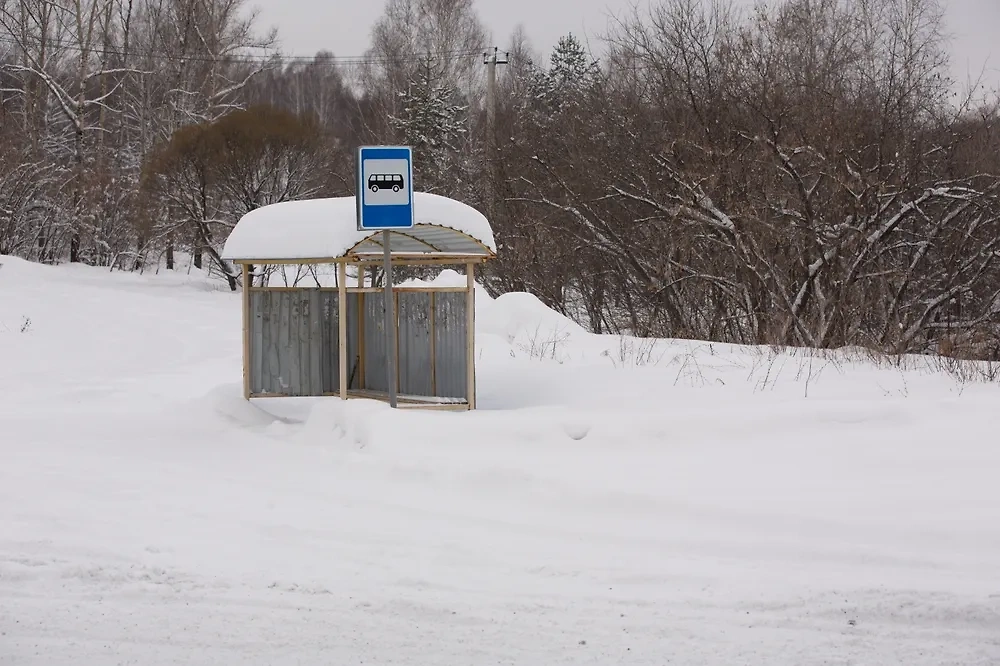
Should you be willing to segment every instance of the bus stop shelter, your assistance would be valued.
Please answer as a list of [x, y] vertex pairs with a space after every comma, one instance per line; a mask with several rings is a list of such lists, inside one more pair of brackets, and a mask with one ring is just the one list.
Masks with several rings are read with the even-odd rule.
[[[463, 285], [403, 285], [393, 287], [394, 312], [386, 318], [384, 288], [370, 283], [368, 267], [383, 265], [382, 232], [357, 231], [355, 197], [346, 197], [287, 202], [262, 207], [245, 215], [231, 232], [222, 255], [242, 270], [243, 390], [245, 398], [292, 396], [329, 396], [388, 399], [386, 321], [395, 326], [398, 364], [396, 376], [399, 407], [465, 410], [476, 407], [475, 352], [475, 267], [496, 256], [496, 245], [488, 220], [474, 208], [446, 197], [418, 192], [414, 193], [415, 226], [389, 233], [392, 267], [418, 265], [464, 267], [466, 278]], [[259, 283], [265, 267], [281, 265], [336, 267], [334, 286], [273, 286]]]

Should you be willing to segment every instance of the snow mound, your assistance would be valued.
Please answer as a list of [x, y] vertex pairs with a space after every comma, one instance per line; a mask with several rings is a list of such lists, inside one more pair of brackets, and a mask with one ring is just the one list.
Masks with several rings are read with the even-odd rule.
[[[585, 439], [591, 431], [592, 421], [583, 411], [561, 407], [543, 407], [525, 411], [517, 420], [502, 411], [484, 410], [473, 412], [433, 412], [409, 409], [392, 410], [385, 402], [362, 399], [352, 399], [345, 402], [335, 398], [316, 399], [296, 438], [300, 443], [332, 449], [377, 451], [390, 457], [408, 457], [419, 451], [426, 453], [433, 450], [452, 452], [495, 448], [477, 437], [470, 436], [470, 432], [490, 432], [490, 441], [537, 447], [560, 446]], [[503, 449], [494, 450], [501, 460], [508, 456]]]
[[241, 385], [237, 383], [230, 383], [217, 386], [206, 393], [202, 400], [197, 403], [202, 413], [216, 416], [233, 425], [246, 428], [260, 428], [270, 426], [281, 419], [256, 405], [258, 403], [248, 401], [243, 398]]
[[477, 292], [476, 332], [501, 337], [509, 343], [541, 357], [559, 356], [560, 348], [576, 340], [585, 340], [592, 335], [581, 326], [567, 317], [545, 306], [536, 296], [526, 293], [507, 293], [484, 303]]
[[39, 275], [44, 273], [52, 268], [41, 264], [29, 262], [20, 258], [8, 255], [0, 254], [0, 280], [9, 279], [13, 273], [20, 275], [30, 274]]
[[441, 287], [461, 287], [463, 288], [467, 286], [467, 278], [464, 274], [452, 269], [444, 269], [438, 275], [433, 278], [425, 280], [421, 279], [411, 279], [400, 282], [397, 286], [402, 287], [426, 286]]
[[345, 401], [335, 398], [316, 401], [297, 439], [302, 443], [354, 450], [369, 448], [375, 444], [381, 432], [389, 428], [404, 413], [390, 409], [388, 404], [380, 401], [357, 399]]

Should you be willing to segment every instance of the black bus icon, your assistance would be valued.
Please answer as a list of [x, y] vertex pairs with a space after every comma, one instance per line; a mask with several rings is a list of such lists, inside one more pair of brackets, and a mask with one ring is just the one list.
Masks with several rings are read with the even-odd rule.
[[376, 193], [381, 189], [390, 189], [394, 192], [398, 192], [405, 187], [405, 182], [401, 174], [371, 174], [368, 179], [367, 185], [371, 192]]

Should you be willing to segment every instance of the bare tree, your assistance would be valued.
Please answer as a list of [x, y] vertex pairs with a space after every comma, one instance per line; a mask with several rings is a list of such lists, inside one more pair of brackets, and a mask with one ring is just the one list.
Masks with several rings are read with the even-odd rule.
[[[995, 314], [997, 210], [997, 161], [975, 147], [965, 126], [982, 133], [992, 116], [969, 120], [970, 106], [949, 106], [940, 8], [929, 0], [872, 0], [858, 4], [834, 0], [792, 0], [743, 18], [728, 5], [672, 0], [620, 20], [603, 75], [573, 93], [555, 93], [561, 105], [532, 112], [538, 93], [518, 108], [522, 124], [505, 155], [510, 164], [507, 201], [526, 222], [515, 233], [521, 272], [552, 306], [570, 309], [571, 301], [582, 301], [592, 327], [736, 341], [815, 345], [867, 344], [917, 352], [933, 344], [941, 327], [966, 330], [991, 325]], [[540, 249], [563, 269], [533, 275], [529, 257]], [[957, 152], [963, 154], [963, 168], [955, 169]]]
[[81, 235], [86, 224], [83, 185], [86, 156], [84, 142], [88, 133], [102, 129], [96, 119], [102, 116], [117, 88], [107, 90], [106, 79], [129, 70], [111, 64], [112, 51], [109, 46], [113, 39], [129, 31], [130, 23], [113, 23], [115, 0], [63, 0], [59, 2], [25, 2], [4, 4], [0, 10], [0, 26], [14, 39], [22, 60], [5, 64], [6, 69], [23, 75], [33, 83], [24, 89], [26, 118], [36, 115], [36, 110], [43, 101], [37, 90], [42, 87], [58, 111], [62, 135], [55, 147], [56, 155], [65, 156], [71, 166], [71, 208], [69, 212], [70, 238], [69, 257], [71, 262], [80, 261]]
[[[467, 100], [481, 100], [483, 75], [480, 55], [487, 47], [487, 34], [474, 9], [472, 0], [390, 0], [372, 30], [372, 46], [366, 53], [366, 61], [358, 72], [366, 92], [376, 100], [384, 117], [398, 117], [403, 114], [400, 97], [418, 77], [421, 68], [432, 67], [437, 73], [435, 77], [448, 86], [453, 87]], [[389, 136], [392, 128], [386, 124], [376, 124], [370, 130]]]
[[220, 257], [218, 243], [244, 214], [261, 206], [311, 196], [316, 190], [315, 173], [321, 170], [321, 137], [315, 124], [286, 112], [265, 107], [254, 107], [248, 110], [233, 112], [214, 122], [187, 126], [179, 130], [150, 156], [145, 169], [145, 190], [160, 207], [174, 210], [177, 221], [158, 233], [186, 234], [197, 257], [204, 251], [211, 257], [213, 264], [228, 280], [231, 288], [236, 289], [237, 271]]

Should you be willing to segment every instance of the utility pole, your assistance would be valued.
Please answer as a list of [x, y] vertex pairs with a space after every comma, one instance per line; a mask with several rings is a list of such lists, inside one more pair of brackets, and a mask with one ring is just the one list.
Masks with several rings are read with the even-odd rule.
[[495, 122], [496, 118], [496, 65], [509, 63], [509, 52], [500, 52], [496, 46], [491, 51], [484, 52], [483, 61], [487, 68], [487, 90], [486, 111], [487, 115], [486, 142], [487, 180], [486, 195], [487, 217], [492, 223], [496, 214], [496, 184], [497, 176], [495, 168], [495, 161], [497, 149]]

